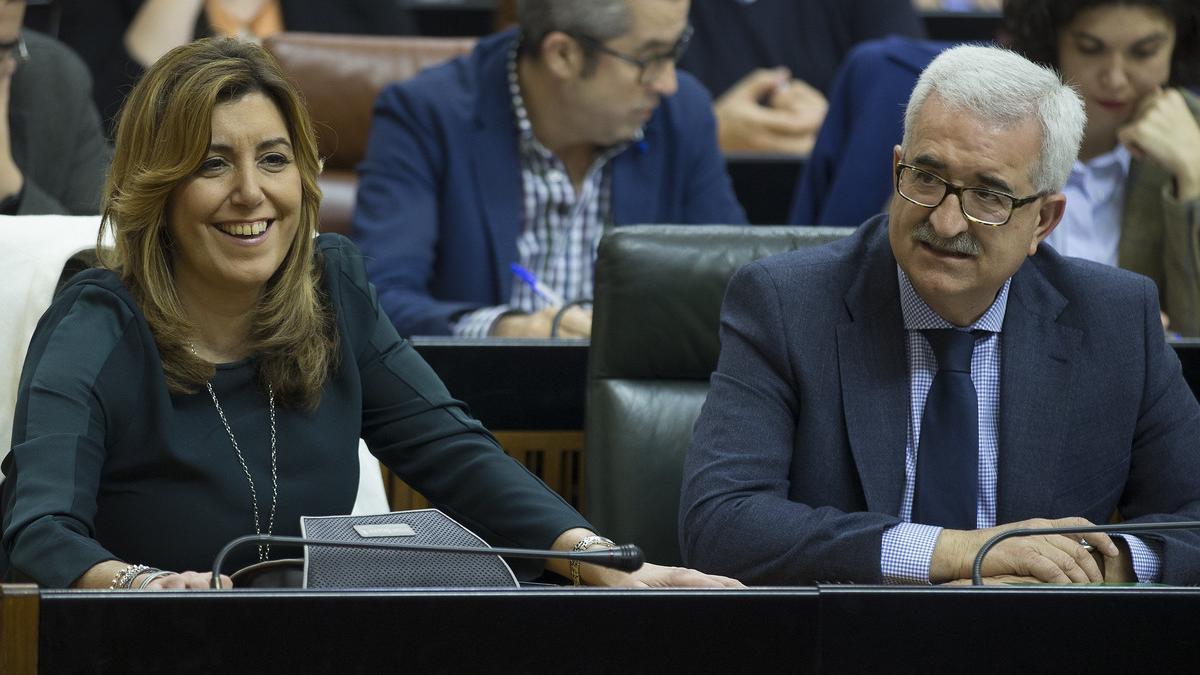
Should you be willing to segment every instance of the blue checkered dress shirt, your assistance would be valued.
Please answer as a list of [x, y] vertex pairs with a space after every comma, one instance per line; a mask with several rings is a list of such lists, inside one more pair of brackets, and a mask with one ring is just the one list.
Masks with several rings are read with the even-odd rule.
[[[515, 43], [508, 57], [509, 89], [517, 127], [520, 165], [523, 193], [523, 228], [517, 242], [518, 262], [533, 273], [542, 285], [555, 291], [568, 302], [592, 298], [594, 261], [600, 238], [612, 222], [611, 160], [627, 148], [631, 142], [620, 143], [604, 150], [593, 160], [577, 191], [563, 162], [535, 137], [522, 96], [517, 75], [517, 47]], [[482, 337], [489, 335], [495, 322], [503, 315], [516, 312], [533, 313], [546, 306], [546, 302], [523, 283], [513, 283], [509, 303], [466, 312], [452, 324], [452, 332], [459, 336]], [[642, 133], [640, 128], [632, 142], [639, 142]]]

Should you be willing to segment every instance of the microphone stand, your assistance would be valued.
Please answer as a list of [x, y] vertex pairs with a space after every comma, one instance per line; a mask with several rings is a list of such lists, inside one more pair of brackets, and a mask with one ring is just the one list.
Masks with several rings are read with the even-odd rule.
[[213, 563], [211, 588], [221, 590], [220, 570], [226, 556], [237, 547], [250, 543], [267, 543], [300, 546], [325, 546], [347, 548], [361, 548], [402, 551], [504, 556], [516, 558], [551, 559], [566, 559], [631, 572], [638, 570], [644, 564], [644, 555], [640, 548], [633, 544], [624, 544], [614, 548], [583, 551], [560, 551], [504, 548], [460, 547], [451, 546], [329, 540], [263, 534], [238, 537], [225, 545], [218, 553]]
[[1142, 534], [1180, 529], [1200, 529], [1200, 521], [1181, 521], [1179, 522], [1144, 523], [1128, 523], [1122, 524], [1051, 528], [1021, 528], [1009, 530], [993, 536], [981, 547], [974, 560], [973, 566], [972, 583], [976, 586], [982, 585], [982, 563], [985, 555], [998, 543], [1011, 537], [1033, 535], [1056, 534], [1117, 533]]

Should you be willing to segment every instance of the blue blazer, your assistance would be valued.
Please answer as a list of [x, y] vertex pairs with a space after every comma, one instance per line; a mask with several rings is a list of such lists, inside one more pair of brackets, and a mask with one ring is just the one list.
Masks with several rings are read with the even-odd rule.
[[[508, 31], [482, 40], [472, 54], [429, 69], [409, 81], [388, 85], [377, 99], [366, 158], [360, 165], [357, 201], [353, 224], [353, 235], [366, 257], [369, 276], [378, 289], [381, 304], [402, 335], [449, 334], [452, 318], [471, 309], [507, 303], [513, 280], [508, 264], [518, 260], [516, 243], [523, 226], [523, 206], [517, 132], [507, 80], [507, 57], [516, 33]], [[746, 218], [734, 195], [719, 151], [709, 95], [692, 77], [679, 72], [679, 93], [665, 100], [646, 125], [644, 140], [612, 159], [612, 209], [616, 225], [648, 223], [743, 223]]]
[[951, 44], [894, 36], [861, 43], [848, 55], [835, 80], [828, 98], [829, 107], [812, 152], [797, 183], [788, 222], [793, 224], [854, 226], [883, 211], [892, 193], [892, 149], [902, 141], [904, 111], [911, 92], [920, 74], [932, 59]]
[[[909, 383], [896, 265], [887, 237], [887, 216], [878, 216], [845, 239], [828, 246], [775, 256], [746, 266], [730, 282], [722, 311], [720, 358], [685, 461], [680, 518], [681, 553], [687, 565], [757, 584], [802, 584], [825, 580], [879, 583], [882, 532], [900, 522], [909, 400]], [[1003, 327], [996, 522], [1079, 516], [1104, 524], [1117, 509], [1128, 522], [1200, 518], [1200, 406], [1183, 379], [1179, 362], [1162, 335], [1155, 284], [1141, 275], [1059, 255], [1045, 246], [1013, 276]], [[1200, 583], [1200, 532], [1144, 536], [1162, 543], [1162, 582], [1173, 584]]]

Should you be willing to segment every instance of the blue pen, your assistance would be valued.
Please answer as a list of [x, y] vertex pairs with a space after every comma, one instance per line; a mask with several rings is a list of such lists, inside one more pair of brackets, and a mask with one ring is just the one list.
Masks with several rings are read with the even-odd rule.
[[511, 271], [523, 282], [529, 286], [533, 293], [540, 297], [552, 306], [562, 307], [565, 303], [564, 299], [557, 293], [553, 290], [542, 285], [538, 280], [534, 274], [519, 264], [515, 262], [510, 264]]

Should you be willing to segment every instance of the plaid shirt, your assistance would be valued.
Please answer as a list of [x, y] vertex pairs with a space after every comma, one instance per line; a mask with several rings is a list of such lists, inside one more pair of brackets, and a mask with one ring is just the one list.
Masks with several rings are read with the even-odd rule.
[[[535, 138], [521, 94], [517, 72], [518, 40], [510, 52], [508, 66], [509, 85], [516, 122], [523, 192], [523, 228], [517, 242], [518, 263], [532, 272], [542, 285], [555, 291], [568, 302], [591, 299], [593, 290], [593, 268], [597, 246], [604, 231], [612, 225], [611, 176], [610, 160], [628, 147], [630, 142], [611, 146], [594, 159], [577, 190], [564, 163]], [[513, 283], [508, 304], [480, 309], [462, 315], [451, 328], [456, 335], [479, 337], [488, 335], [495, 322], [503, 315], [515, 312], [533, 313], [547, 304], [524, 283]], [[632, 142], [642, 139], [640, 129]]]
[[[905, 485], [899, 517], [905, 522], [884, 531], [881, 552], [881, 573], [886, 583], [929, 583], [929, 567], [935, 545], [942, 528], [911, 522], [921, 424], [926, 399], [937, 369], [937, 360], [921, 330], [955, 327], [931, 310], [919, 296], [902, 270], [897, 267], [905, 332], [906, 351], [910, 381], [910, 404], [905, 452]], [[991, 334], [977, 341], [971, 358], [971, 377], [978, 396], [978, 419], [979, 459], [976, 528], [988, 528], [996, 525], [997, 460], [998, 452], [998, 409], [1000, 382], [1002, 327], [1011, 280], [1006, 281], [991, 306], [969, 329], [986, 331]], [[1135, 573], [1140, 581], [1157, 581], [1159, 574], [1159, 556], [1137, 537], [1126, 536], [1133, 559]]]

